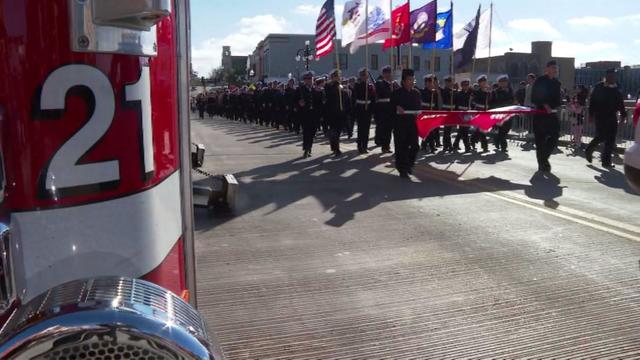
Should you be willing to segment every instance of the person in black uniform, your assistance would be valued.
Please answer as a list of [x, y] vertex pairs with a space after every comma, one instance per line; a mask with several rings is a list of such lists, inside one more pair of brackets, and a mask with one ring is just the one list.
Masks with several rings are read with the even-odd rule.
[[206, 108], [206, 99], [205, 95], [201, 93], [197, 97], [196, 101], [196, 105], [198, 110], [199, 116], [200, 119], [204, 119], [204, 115]]
[[[489, 109], [491, 90], [488, 84], [486, 75], [480, 75], [477, 79], [478, 89], [472, 93], [472, 109], [478, 111], [485, 111]], [[473, 150], [475, 151], [477, 142], [480, 142], [484, 153], [488, 152], [488, 143], [486, 134], [476, 128], [471, 139], [471, 145]]]
[[[460, 83], [461, 89], [456, 93], [455, 98], [455, 111], [468, 111], [470, 108], [472, 91], [470, 88], [470, 79], [462, 79]], [[459, 126], [457, 135], [453, 145], [454, 151], [460, 150], [459, 145], [460, 141], [462, 141], [465, 148], [465, 153], [470, 153], [471, 149], [469, 139], [469, 126]]]
[[[453, 87], [453, 76], [446, 76], [444, 79], [445, 87], [441, 89], [442, 100], [442, 104], [441, 106], [442, 110], [452, 111], [455, 110], [455, 91]], [[452, 130], [452, 126], [444, 126], [443, 139], [442, 141], [443, 145], [443, 152], [454, 152], [451, 138]]]
[[340, 135], [346, 123], [345, 104], [348, 100], [344, 95], [340, 79], [340, 71], [337, 69], [330, 73], [330, 80], [324, 87], [326, 101], [324, 109], [325, 119], [328, 128], [327, 135], [329, 138], [331, 149], [333, 153], [336, 157], [341, 155], [339, 140], [340, 140]]
[[309, 71], [303, 74], [303, 83], [298, 88], [295, 93], [295, 98], [299, 123], [302, 127], [303, 135], [303, 157], [307, 158], [311, 156], [313, 143], [319, 119], [318, 115], [319, 113], [322, 101], [320, 92], [313, 89], [313, 73]]
[[296, 84], [294, 79], [290, 79], [287, 84], [285, 91], [284, 100], [285, 116], [285, 129], [292, 133], [296, 127], [296, 115], [297, 109], [295, 105], [295, 88]]
[[405, 111], [419, 111], [421, 108], [421, 92], [414, 88], [415, 77], [413, 69], [403, 69], [402, 74], [402, 86], [391, 94], [391, 104], [396, 111], [396, 115], [394, 125], [394, 136], [396, 167], [399, 172], [400, 177], [407, 178], [412, 173], [416, 158], [419, 148], [416, 124], [416, 115], [405, 114]]
[[[420, 90], [421, 96], [421, 106], [422, 110], [439, 110], [439, 103], [440, 93], [437, 84], [437, 76], [430, 74], [424, 77], [424, 88]], [[431, 153], [435, 153], [439, 136], [439, 127], [433, 130], [421, 144], [421, 149], [426, 151], [428, 146]]]
[[546, 63], [545, 74], [537, 79], [533, 85], [531, 100], [536, 109], [547, 111], [543, 114], [535, 114], [533, 123], [536, 146], [536, 152], [539, 170], [543, 172], [551, 172], [551, 167], [549, 160], [550, 156], [556, 148], [558, 142], [560, 129], [560, 121], [558, 115], [558, 110], [562, 103], [561, 94], [561, 83], [557, 80], [558, 68], [556, 61], [552, 60]]
[[355, 85], [353, 94], [355, 103], [354, 113], [357, 123], [358, 128], [357, 141], [357, 145], [359, 153], [362, 154], [368, 153], [368, 143], [369, 139], [372, 113], [372, 101], [375, 97], [373, 89], [369, 84], [369, 74], [367, 69], [364, 68], [359, 70], [359, 77], [358, 81]]
[[375, 117], [376, 128], [375, 135], [375, 144], [381, 147], [382, 153], [391, 153], [390, 147], [393, 128], [394, 110], [391, 104], [391, 95], [393, 90], [392, 77], [392, 70], [390, 66], [386, 66], [382, 68], [382, 79], [378, 80], [375, 85], [376, 100], [374, 117]]
[[[490, 108], [492, 109], [514, 105], [514, 95], [509, 83], [509, 77], [506, 75], [502, 75], [497, 78], [498, 84], [498, 88], [494, 90], [491, 96]], [[512, 120], [508, 120], [498, 127], [498, 132], [495, 139], [495, 143], [499, 150], [505, 153], [508, 153], [508, 147], [507, 136], [512, 127]]]
[[605, 80], [596, 85], [590, 97], [589, 105], [590, 123], [595, 120], [596, 130], [596, 135], [586, 149], [586, 157], [588, 162], [592, 163], [593, 153], [600, 143], [604, 142], [604, 148], [601, 155], [601, 159], [603, 167], [608, 168], [614, 167], [612, 163], [612, 154], [615, 148], [618, 123], [617, 116], [619, 112], [622, 121], [626, 121], [627, 116], [624, 105], [624, 98], [618, 87], [616, 80], [616, 69], [610, 69], [606, 71]]
[[353, 136], [355, 124], [355, 115], [353, 110], [355, 109], [355, 100], [353, 95], [355, 87], [357, 80], [354, 76], [348, 79], [348, 82], [349, 108], [352, 110], [348, 112], [348, 116], [347, 133], [348, 139], [351, 139]]

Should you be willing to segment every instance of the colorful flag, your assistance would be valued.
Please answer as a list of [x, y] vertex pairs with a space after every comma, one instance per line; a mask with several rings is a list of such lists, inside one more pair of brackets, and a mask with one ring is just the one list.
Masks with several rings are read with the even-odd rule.
[[487, 9], [480, 15], [479, 24], [478, 37], [476, 49], [477, 52], [488, 49], [491, 44], [491, 33], [492, 13], [491, 9]]
[[411, 12], [410, 14], [411, 38], [412, 43], [418, 43], [420, 44], [436, 42], [436, 32], [438, 15], [437, 14], [437, 1], [435, 0], [422, 7]]
[[451, 49], [453, 46], [453, 21], [452, 10], [442, 13], [438, 13], [436, 21], [436, 33], [435, 42], [427, 43], [423, 44], [423, 48], [428, 49], [436, 48], [437, 49]]
[[371, 43], [387, 40], [390, 30], [390, 16], [389, 12], [390, 4], [390, 0], [369, 0], [368, 9], [368, 25], [366, 19], [367, 0], [349, 0], [345, 5], [343, 16], [343, 27], [342, 34], [344, 47], [350, 44], [350, 51], [353, 55], [360, 46], [364, 45], [367, 41]]
[[315, 43], [316, 53], [316, 59], [318, 59], [329, 54], [334, 48], [334, 43], [333, 41], [336, 36], [335, 16], [334, 9], [334, 0], [327, 0], [322, 7], [316, 24], [316, 39]]
[[350, 0], [345, 3], [342, 19], [342, 45], [345, 47], [356, 40], [358, 31], [360, 29], [366, 18], [366, 0]]
[[480, 12], [481, 10], [479, 6], [476, 15], [464, 28], [454, 35], [453, 43], [454, 55], [454, 64], [456, 70], [460, 69], [470, 63], [475, 55], [476, 47], [478, 39]]
[[407, 3], [398, 7], [392, 11], [391, 18], [391, 22], [393, 25], [391, 38], [387, 38], [384, 43], [383, 48], [384, 49], [391, 47], [395, 47], [411, 41], [410, 16], [410, 6], [408, 1]]

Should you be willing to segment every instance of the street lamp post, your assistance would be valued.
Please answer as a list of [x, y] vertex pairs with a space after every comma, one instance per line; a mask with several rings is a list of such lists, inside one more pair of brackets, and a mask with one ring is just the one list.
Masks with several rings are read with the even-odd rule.
[[301, 62], [299, 61], [304, 61], [305, 65], [305, 68], [308, 72], [309, 68], [309, 62], [314, 59], [313, 53], [311, 52], [315, 50], [310, 48], [310, 41], [308, 40], [306, 41], [305, 42], [305, 47], [302, 49], [298, 49], [296, 57], [295, 56], [296, 61]]

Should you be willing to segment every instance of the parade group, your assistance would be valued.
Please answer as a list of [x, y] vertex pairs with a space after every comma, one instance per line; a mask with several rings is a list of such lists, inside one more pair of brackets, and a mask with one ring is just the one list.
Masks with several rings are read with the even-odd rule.
[[[199, 95], [193, 99], [192, 107], [202, 119], [206, 114], [266, 126], [303, 134], [303, 158], [311, 157], [314, 138], [322, 134], [328, 138], [334, 156], [341, 157], [340, 138], [344, 135], [350, 139], [355, 136], [359, 153], [368, 154], [372, 121], [375, 122], [375, 145], [384, 153], [391, 153], [391, 142], [393, 137], [395, 156], [395, 165], [401, 177], [406, 178], [411, 174], [420, 149], [429, 153], [436, 153], [440, 147], [445, 154], [461, 151], [461, 142], [465, 153], [477, 152], [478, 143], [483, 154], [489, 151], [489, 141], [485, 132], [466, 126], [435, 128], [420, 144], [416, 126], [416, 112], [421, 111], [483, 111], [513, 105], [527, 105], [539, 111], [532, 116], [539, 172], [551, 172], [549, 158], [557, 146], [560, 133], [559, 109], [562, 104], [561, 83], [557, 80], [558, 68], [554, 61], [549, 61], [542, 76], [530, 74], [527, 82], [522, 82], [517, 90], [513, 91], [507, 75], [498, 76], [492, 86], [485, 75], [478, 76], [473, 84], [468, 78], [456, 82], [452, 76], [444, 77], [442, 85], [435, 75], [424, 76], [424, 87], [417, 89], [413, 69], [402, 69], [401, 82], [394, 81], [391, 67], [382, 68], [380, 79], [374, 82], [367, 69], [360, 69], [358, 78], [342, 79], [339, 69], [326, 76], [315, 77], [312, 71], [305, 72], [299, 85], [292, 79], [285, 84], [274, 81], [267, 84], [257, 84], [234, 89], [219, 90]], [[597, 115], [596, 122], [617, 123], [616, 113], [626, 116], [622, 99], [610, 94], [596, 94], [604, 100], [592, 99], [593, 113]], [[602, 159], [604, 166], [611, 166], [611, 147], [615, 145], [615, 129], [601, 127], [599, 133], [587, 149], [587, 159], [591, 162], [591, 155], [600, 141], [605, 143]], [[511, 119], [496, 127], [492, 141], [497, 151], [507, 153], [508, 148], [507, 136], [511, 129]], [[602, 82], [601, 91], [607, 91], [606, 82]]]

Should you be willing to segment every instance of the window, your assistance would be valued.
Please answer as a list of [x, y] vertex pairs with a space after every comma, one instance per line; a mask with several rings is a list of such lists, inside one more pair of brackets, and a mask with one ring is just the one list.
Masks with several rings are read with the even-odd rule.
[[427, 71], [431, 71], [431, 64], [430, 60], [425, 60], [425, 61], [424, 65], [425, 63], [424, 70]]
[[402, 55], [401, 62], [402, 60], [402, 69], [406, 69], [409, 68], [409, 59], [408, 55]]
[[376, 54], [372, 54], [371, 56], [370, 69], [374, 70], [378, 70], [379, 63], [378, 62], [378, 55]]
[[[344, 70], [348, 69], [348, 58], [347, 54], [340, 53], [339, 55], [340, 65], [340, 70]], [[333, 65], [334, 69], [338, 67], [336, 63], [335, 56], [334, 59]]]
[[441, 65], [440, 60], [441, 60], [439, 56], [437, 56], [435, 57], [434, 68], [434, 72], [439, 72], [441, 69]]
[[413, 67], [415, 71], [420, 71], [420, 56], [413, 56]]

